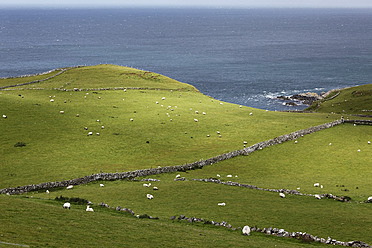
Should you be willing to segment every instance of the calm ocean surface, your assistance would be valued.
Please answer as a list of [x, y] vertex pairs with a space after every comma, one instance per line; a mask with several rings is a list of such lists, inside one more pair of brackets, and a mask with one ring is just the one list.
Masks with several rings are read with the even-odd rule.
[[61, 67], [80, 65], [93, 65], [103, 63], [109, 63], [134, 67], [160, 73], [195, 86], [203, 93], [224, 101], [270, 110], [301, 109], [305, 106], [294, 107], [283, 106], [281, 101], [275, 100], [275, 96], [307, 92], [321, 92], [336, 88], [372, 83], [372, 9], [363, 10], [299, 9], [140, 9], [72, 10], [0, 9], [0, 77], [4, 77], [42, 72]]

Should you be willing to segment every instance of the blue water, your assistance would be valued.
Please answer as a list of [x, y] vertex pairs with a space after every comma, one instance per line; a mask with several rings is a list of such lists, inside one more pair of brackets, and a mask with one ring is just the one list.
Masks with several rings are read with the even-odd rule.
[[285, 106], [274, 97], [281, 95], [290, 95], [303, 92], [321, 92], [336, 88], [372, 83], [372, 9], [302, 9], [130, 9], [80, 10], [0, 9], [0, 77], [29, 74], [67, 66], [109, 63], [134, 67], [160, 73], [195, 86], [203, 93], [224, 101], [270, 110], [303, 109], [304, 106], [293, 107]]

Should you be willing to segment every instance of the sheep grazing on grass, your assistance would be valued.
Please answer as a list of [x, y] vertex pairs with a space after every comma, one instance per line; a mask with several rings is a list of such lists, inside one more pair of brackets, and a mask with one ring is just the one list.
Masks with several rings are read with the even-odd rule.
[[298, 142], [296, 139], [294, 143], [297, 144]]
[[286, 197], [284, 193], [279, 193], [279, 195], [281, 198], [285, 198]]
[[223, 105], [222, 101], [220, 104], [221, 105]]
[[64, 114], [64, 111], [60, 111], [60, 114]]
[[254, 114], [252, 113], [249, 114], [250, 116]]
[[73, 188], [73, 185], [70, 185], [65, 188], [68, 190]]
[[227, 204], [223, 202], [222, 203], [218, 203], [218, 206], [225, 206]]
[[319, 185], [321, 186], [319, 187], [323, 189], [323, 185]]
[[333, 143], [329, 143], [330, 147], [332, 144]]
[[239, 108], [242, 108], [242, 105], [240, 105]]
[[320, 200], [321, 198], [321, 196], [317, 194], [313, 196], [315, 197], [315, 198]]
[[175, 176], [177, 177], [175, 178], [180, 178], [182, 176], [179, 174]]
[[217, 130], [217, 134], [220, 134], [219, 130], [218, 132]]
[[194, 119], [195, 122], [198, 122], [198, 119]]
[[6, 115], [2, 115], [2, 116], [5, 120], [7, 117]]
[[101, 129], [104, 129], [104, 126], [101, 126]]
[[210, 137], [210, 135], [207, 135], [207, 137]]
[[360, 152], [362, 150], [359, 149], [356, 151]]
[[54, 102], [54, 99], [51, 99], [50, 102]]
[[162, 100], [165, 100], [165, 97], [162, 97]]
[[371, 144], [371, 141], [366, 142], [369, 144]]
[[150, 200], [154, 198], [153, 195], [149, 194], [147, 194], [147, 198]]
[[126, 89], [122, 90], [125, 92], [128, 90]]
[[204, 115], [206, 115], [206, 112], [201, 113]]
[[100, 122], [100, 120], [98, 119], [95, 121]]
[[93, 134], [93, 132], [88, 132], [88, 136]]
[[314, 183], [314, 187], [319, 187], [321, 185], [318, 183]]
[[79, 117], [79, 114], [76, 114], [76, 117]]
[[151, 185], [151, 183], [147, 184], [143, 184], [144, 187], [150, 187]]
[[198, 114], [198, 111], [195, 111], [195, 114]]
[[371, 196], [369, 197], [368, 197], [367, 201], [372, 202], [372, 196]]
[[133, 118], [131, 118], [130, 121], [133, 121]]
[[242, 230], [243, 235], [249, 236], [251, 231], [250, 227], [248, 226], [244, 226]]
[[243, 144], [245, 144], [245, 145], [249, 143], [246, 141], [244, 141]]
[[100, 187], [104, 187], [104, 184], [100, 184]]
[[155, 186], [154, 185], [153, 190], [157, 190], [159, 189]]
[[63, 204], [63, 208], [66, 209], [68, 208], [69, 210], [71, 206], [71, 204], [67, 202]]
[[87, 212], [94, 212], [93, 208], [92, 208], [88, 205], [86, 209]]
[[100, 136], [100, 133], [96, 133], [97, 136]]
[[217, 177], [221, 177], [218, 173], [217, 176]]
[[49, 194], [50, 193], [49, 190], [46, 190], [46, 193]]
[[233, 176], [231, 175], [227, 175], [227, 177], [231, 178]]

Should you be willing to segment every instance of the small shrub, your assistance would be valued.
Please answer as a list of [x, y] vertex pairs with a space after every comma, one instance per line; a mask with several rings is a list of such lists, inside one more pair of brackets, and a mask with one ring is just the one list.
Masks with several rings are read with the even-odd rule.
[[16, 147], [21, 147], [26, 146], [26, 143], [22, 142], [18, 142], [13, 146]]
[[76, 203], [80, 205], [84, 205], [88, 203], [89, 201], [85, 199], [76, 197], [68, 198], [70, 197], [64, 197], [61, 195], [60, 197], [56, 197], [55, 200], [59, 201], [70, 202]]

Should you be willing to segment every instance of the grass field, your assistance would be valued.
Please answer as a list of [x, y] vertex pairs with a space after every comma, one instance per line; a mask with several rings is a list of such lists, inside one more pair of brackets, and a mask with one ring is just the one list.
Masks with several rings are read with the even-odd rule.
[[[159, 246], [186, 247], [194, 246], [211, 247], [308, 247], [325, 245], [257, 234], [247, 237], [225, 228], [169, 220], [174, 215], [192, 216], [218, 221], [226, 221], [235, 227], [247, 225], [284, 228], [288, 231], [300, 231], [326, 238], [330, 236], [342, 241], [361, 240], [371, 244], [370, 228], [372, 224], [371, 204], [359, 203], [370, 197], [372, 186], [371, 177], [372, 147], [367, 142], [372, 140], [371, 126], [346, 124], [299, 138], [297, 143], [288, 142], [196, 170], [180, 173], [187, 181], [174, 181], [175, 173], [152, 176], [160, 180], [152, 185], [159, 187], [159, 192], [143, 187], [143, 182], [118, 181], [110, 182], [98, 182], [77, 186], [73, 190], [53, 189], [48, 195], [44, 192], [31, 192], [23, 196], [0, 195], [0, 241], [30, 245], [34, 247], [87, 247]], [[0, 91], [0, 114], [8, 117], [0, 119], [0, 171], [0, 188], [12, 187], [51, 181], [71, 179], [101, 172], [118, 172], [162, 166], [185, 164], [243, 148], [243, 140], [250, 145], [285, 134], [338, 119], [340, 115], [352, 119], [357, 117], [321, 105], [317, 113], [295, 113], [273, 112], [218, 101], [204, 95], [191, 86], [157, 74], [111, 65], [100, 65], [71, 69], [52, 79], [39, 83]], [[269, 188], [300, 189], [304, 194], [327, 193], [352, 197], [350, 204], [327, 199], [317, 200], [313, 197], [289, 195], [283, 199], [276, 193], [210, 183], [197, 182], [190, 179], [215, 177], [218, 173], [224, 181], [229, 180]], [[371, 108], [370, 97], [350, 97], [356, 92], [368, 93], [368, 85], [344, 93], [323, 104], [342, 99], [359, 111]], [[73, 205], [71, 210], [64, 210], [54, 198], [60, 196], [85, 198], [93, 202], [94, 213], [85, 212], [85, 206]], [[113, 207], [120, 206], [130, 208], [136, 213], [157, 216], [159, 220], [138, 219], [130, 215], [99, 207], [101, 201]], [[0, 79], [0, 85], [12, 84], [20, 79]], [[99, 88], [119, 88], [128, 90], [91, 90]], [[23, 142], [27, 146], [15, 147], [16, 142]], [[151, 201], [146, 198], [148, 192], [155, 196]], [[323, 185], [323, 189], [312, 186], [317, 182]], [[218, 202], [227, 202], [225, 207], [217, 206]], [[106, 187], [99, 187], [99, 183], [104, 183]], [[225, 178], [232, 173], [233, 179]]]

